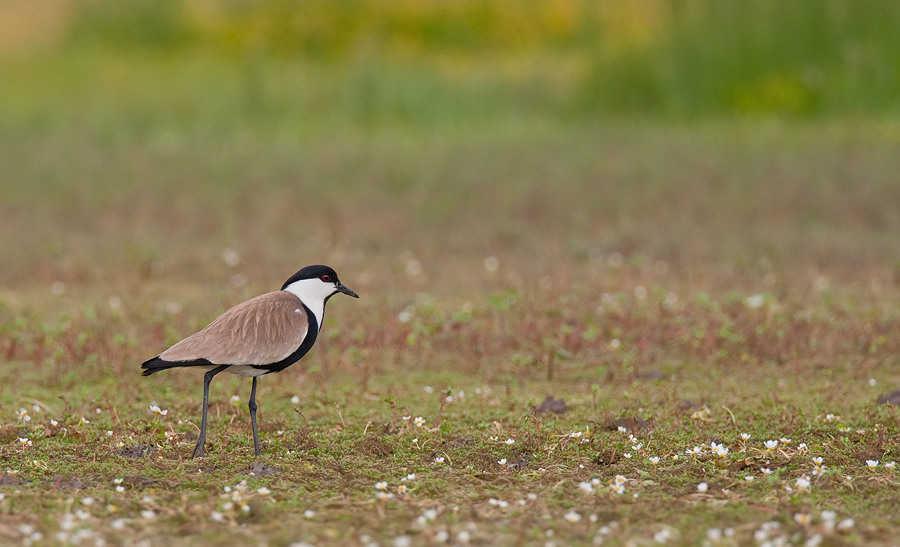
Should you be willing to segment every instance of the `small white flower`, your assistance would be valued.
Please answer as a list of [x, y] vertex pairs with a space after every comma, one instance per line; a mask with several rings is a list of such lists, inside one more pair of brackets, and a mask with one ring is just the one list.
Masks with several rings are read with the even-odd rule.
[[416, 478], [416, 474], [412, 473], [410, 474], [409, 474], [404, 478], [400, 480], [409, 480], [407, 481], [415, 480]]
[[231, 404], [235, 405], [239, 403], [240, 401], [240, 396], [235, 394], [236, 395], [232, 395], [230, 400], [231, 402]]
[[719, 445], [715, 452], [718, 456], [723, 457], [727, 455], [729, 451], [729, 449], [721, 445]]
[[564, 515], [565, 520], [573, 524], [578, 522], [582, 519], [582, 515], [574, 511], [570, 511]]
[[879, 460], [866, 460], [866, 464], [870, 470], [874, 470], [877, 466], [879, 462], [877, 461]]
[[751, 435], [747, 433], [741, 433], [740, 435], [743, 441], [744, 439], [745, 441], [750, 439]]
[[256, 490], [259, 495], [266, 496], [270, 495], [271, 493], [270, 489], [266, 487], [261, 487]]
[[649, 460], [649, 462], [654, 466], [658, 464], [660, 459], [659, 457], [651, 457], [647, 459]]
[[796, 481], [795, 485], [802, 491], [804, 490], [808, 491], [810, 487], [810, 480], [805, 476], [799, 477]]
[[705, 493], [708, 489], [708, 485], [706, 482], [702, 482], [697, 485], [697, 491], [701, 493]]
[[81, 417], [81, 423], [84, 424], [90, 424], [91, 422], [84, 417]]
[[790, 444], [791, 440], [791, 439], [785, 437], [781, 437], [783, 438], [780, 438], [781, 443], [786, 444]]
[[754, 480], [755, 480], [755, 476], [751, 475], [748, 475], [744, 477], [746, 481], [750, 482]]
[[612, 486], [613, 493], [614, 492], [619, 495], [623, 494], [625, 491], [625, 486], [622, 484], [616, 484]]
[[775, 449], [778, 445], [777, 441], [772, 440], [768, 440], [764, 443], [766, 450], [771, 450]]
[[118, 493], [121, 493], [125, 491], [125, 489], [123, 486], [119, 485], [120, 486], [116, 486], [115, 489]]
[[141, 513], [142, 518], [147, 519], [152, 519], [156, 517], [156, 513], [154, 511], [150, 510], [142, 510]]
[[304, 511], [304, 518], [309, 519], [311, 519], [315, 517], [315, 513], [312, 509], [308, 509]]
[[296, 395], [293, 395], [290, 400], [291, 404], [296, 405], [294, 406], [299, 405], [300, 401], [300, 397]]
[[212, 511], [210, 514], [211, 521], [212, 520], [216, 522], [224, 522], [225, 519], [223, 514], [221, 512], [217, 511]]
[[896, 463], [895, 461], [892, 461], [884, 463], [884, 467], [887, 469], [893, 469], [896, 467]]
[[632, 454], [630, 453], [624, 453], [623, 456], [627, 459], [628, 459], [632, 458]]
[[59, 422], [55, 419], [51, 419], [50, 422], [51, 426], [57, 426]]
[[823, 458], [821, 457], [816, 457], [812, 458], [812, 460], [815, 464], [820, 465], [823, 463]]
[[515, 442], [515, 440], [511, 438], [508, 438], [505, 442], [505, 444], [510, 445], [514, 444]]
[[765, 475], [771, 475], [773, 474], [773, 470], [767, 467], [764, 467], [759, 470]]
[[594, 488], [591, 482], [586, 482], [582, 481], [584, 482], [579, 482], [578, 486], [582, 491], [586, 493], [590, 493], [594, 491]]
[[377, 482], [374, 487], [378, 490], [387, 490], [389, 484], [385, 481], [380, 481], [382, 482]]
[[444, 457], [440, 456], [438, 457], [437, 457], [433, 460], [437, 463], [444, 463], [445, 459]]
[[81, 503], [84, 505], [89, 506], [93, 504], [95, 500], [91, 497], [85, 497], [81, 499]]
[[424, 418], [420, 416], [418, 416], [414, 421], [415, 425], [418, 427], [422, 427], [422, 426], [424, 423]]
[[752, 309], [757, 309], [763, 306], [765, 299], [764, 295], [760, 294], [754, 294], [754, 295], [747, 297], [745, 301], [746, 306]]
[[149, 407], [150, 411], [154, 413], [159, 415], [164, 416], [166, 415], [168, 411], [162, 409], [158, 406], [152, 403]]
[[617, 429], [618, 429], [619, 432], [627, 432], [627, 429], [623, 426], [619, 425]]
[[502, 458], [502, 459], [497, 461], [497, 463], [501, 465], [505, 465], [507, 464], [507, 460], [506, 458]]
[[406, 494], [408, 490], [408, 486], [402, 484], [397, 486], [397, 493], [402, 494]]
[[855, 524], [854, 518], [847, 518], [838, 523], [836, 527], [838, 530], [843, 531], [849, 530], [853, 528]]

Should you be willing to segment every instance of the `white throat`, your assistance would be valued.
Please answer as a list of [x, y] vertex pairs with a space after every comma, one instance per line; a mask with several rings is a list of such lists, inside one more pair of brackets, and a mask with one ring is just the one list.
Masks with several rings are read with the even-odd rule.
[[284, 290], [290, 292], [298, 297], [304, 305], [312, 311], [315, 316], [319, 331], [321, 330], [323, 321], [325, 301], [329, 296], [335, 292], [335, 285], [332, 283], [327, 283], [316, 278], [311, 279], [304, 279], [296, 281], [287, 286]]

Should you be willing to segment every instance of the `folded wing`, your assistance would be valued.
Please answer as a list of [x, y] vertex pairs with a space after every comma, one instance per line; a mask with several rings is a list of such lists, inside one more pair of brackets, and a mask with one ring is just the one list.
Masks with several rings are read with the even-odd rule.
[[288, 291], [278, 291], [264, 294], [232, 307], [203, 329], [179, 342], [159, 355], [159, 359], [170, 362], [184, 362], [205, 360], [212, 364], [241, 365], [264, 365], [278, 362], [290, 356], [302, 343], [308, 331], [309, 324], [306, 310], [298, 297]]

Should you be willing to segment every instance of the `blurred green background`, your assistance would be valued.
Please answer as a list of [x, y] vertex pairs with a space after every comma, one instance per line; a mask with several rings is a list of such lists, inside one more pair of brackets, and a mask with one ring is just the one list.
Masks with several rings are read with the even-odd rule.
[[[416, 252], [491, 254], [557, 249], [565, 257], [638, 252], [682, 266], [719, 260], [748, 264], [788, 257], [820, 265], [848, 260], [848, 266], [893, 264], [891, 233], [899, 232], [896, 152], [900, 80], [900, 4], [878, 1], [497, 0], [181, 1], [3, 1], [0, 16], [0, 208], [5, 228], [0, 243], [6, 261], [0, 280], [18, 284], [66, 279], [104, 279], [109, 270], [151, 271], [165, 257], [188, 278], [203, 278], [204, 251], [215, 257], [224, 245], [289, 272], [303, 255], [354, 263], [377, 259], [379, 246]], [[338, 247], [354, 256], [333, 256]]]

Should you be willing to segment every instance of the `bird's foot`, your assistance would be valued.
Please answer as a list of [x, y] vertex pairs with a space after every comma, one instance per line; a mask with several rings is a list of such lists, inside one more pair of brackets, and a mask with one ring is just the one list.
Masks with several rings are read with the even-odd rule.
[[193, 459], [199, 457], [204, 457], [204, 451], [205, 439], [201, 439], [195, 446], [192, 452], [191, 458]]

